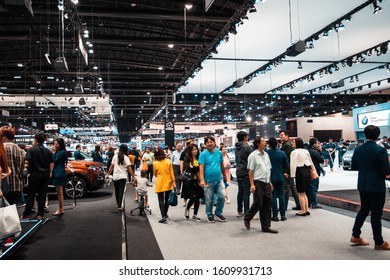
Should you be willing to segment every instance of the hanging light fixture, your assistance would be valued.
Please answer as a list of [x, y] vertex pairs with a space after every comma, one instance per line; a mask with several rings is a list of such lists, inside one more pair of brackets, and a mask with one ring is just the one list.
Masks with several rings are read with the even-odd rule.
[[373, 4], [374, 12], [372, 13], [376, 14], [380, 13], [382, 10], [382, 9], [377, 3], [377, 1], [373, 2]]

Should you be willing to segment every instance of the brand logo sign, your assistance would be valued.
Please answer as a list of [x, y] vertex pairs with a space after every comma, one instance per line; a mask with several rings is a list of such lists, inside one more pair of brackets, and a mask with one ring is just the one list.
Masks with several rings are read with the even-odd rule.
[[371, 125], [380, 126], [378, 127], [384, 126], [388, 126], [389, 122], [390, 110], [384, 110], [380, 111], [367, 113], [362, 113], [357, 115], [358, 121], [358, 125], [359, 129], [365, 128], [366, 126]]
[[173, 131], [174, 129], [174, 124], [171, 122], [166, 122], [165, 125], [165, 130], [168, 131]]

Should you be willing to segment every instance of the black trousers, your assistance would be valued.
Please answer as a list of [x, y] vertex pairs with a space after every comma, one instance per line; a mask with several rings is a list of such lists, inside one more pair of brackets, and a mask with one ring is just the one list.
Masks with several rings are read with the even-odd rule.
[[171, 192], [171, 190], [163, 192], [161, 192], [157, 193], [158, 197], [159, 206], [160, 210], [160, 212], [163, 218], [165, 217], [165, 219], [168, 215], [169, 203], [168, 205], [169, 196]]
[[248, 211], [245, 213], [244, 220], [249, 221], [260, 211], [260, 221], [262, 231], [270, 229], [271, 224], [271, 218], [272, 198], [272, 194], [270, 185], [260, 181], [255, 181], [256, 188], [253, 199], [253, 203]]
[[37, 198], [38, 210], [37, 215], [43, 217], [45, 212], [44, 207], [45, 209], [46, 196], [48, 189], [48, 185], [50, 177], [50, 173], [39, 173], [30, 175], [29, 179], [27, 199], [25, 209], [22, 216], [27, 217], [32, 214], [32, 209], [34, 205], [35, 200], [35, 196], [37, 193]]
[[180, 178], [179, 178], [181, 173], [180, 170], [180, 165], [173, 165], [175, 164], [172, 165], [173, 167], [174, 174], [176, 187], [176, 191], [179, 195], [181, 192], [181, 183]]
[[114, 182], [115, 192], [115, 196], [118, 209], [122, 207], [122, 203], [125, 187], [126, 183], [126, 179], [120, 179], [112, 182]]
[[384, 241], [382, 234], [382, 228], [381, 219], [383, 212], [385, 201], [386, 192], [373, 192], [359, 191], [361, 203], [361, 207], [356, 217], [352, 232], [352, 235], [357, 238], [360, 237], [361, 232], [361, 228], [370, 212], [371, 210], [371, 225], [373, 233], [374, 240], [376, 245], [382, 245]]
[[153, 164], [149, 165], [148, 164], [147, 176], [147, 180], [148, 178], [149, 182], [152, 182], [153, 176]]

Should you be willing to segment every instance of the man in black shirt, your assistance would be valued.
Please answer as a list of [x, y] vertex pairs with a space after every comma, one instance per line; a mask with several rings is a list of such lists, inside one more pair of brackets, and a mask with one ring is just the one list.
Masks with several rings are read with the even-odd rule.
[[38, 194], [38, 206], [37, 219], [42, 220], [44, 215], [44, 211], [47, 191], [50, 177], [51, 177], [54, 165], [51, 151], [43, 146], [47, 136], [43, 133], [37, 133], [33, 143], [33, 147], [28, 150], [26, 154], [26, 159], [28, 162], [28, 171], [29, 175], [28, 192], [26, 206], [21, 219], [28, 219], [32, 213], [32, 209], [34, 204], [35, 194]]
[[247, 169], [248, 159], [249, 156], [253, 151], [248, 142], [249, 138], [248, 134], [244, 131], [239, 131], [237, 134], [238, 141], [235, 145], [236, 174], [237, 178], [238, 187], [237, 202], [237, 217], [243, 217], [249, 209], [250, 205], [250, 189], [249, 170]]
[[[285, 178], [285, 207], [286, 211], [288, 208], [288, 204], [290, 193], [290, 189], [297, 207], [295, 207], [291, 208], [294, 210], [301, 210], [296, 187], [289, 176], [287, 177], [289, 178]], [[292, 144], [289, 139], [289, 132], [287, 131], [281, 131], [279, 135], [280, 138], [282, 142], [282, 145], [280, 149], [281, 150], [285, 152], [289, 162], [290, 164], [290, 155], [294, 148]], [[285, 174], [290, 174], [290, 170], [285, 170]]]

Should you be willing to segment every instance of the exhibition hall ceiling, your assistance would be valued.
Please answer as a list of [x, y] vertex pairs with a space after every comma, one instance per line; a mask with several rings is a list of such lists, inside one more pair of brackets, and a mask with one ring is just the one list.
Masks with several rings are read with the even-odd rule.
[[[31, 12], [17, 1], [1, 0], [0, 5], [0, 107], [11, 115], [1, 118], [14, 124], [36, 122], [38, 126], [48, 122], [54, 122], [69, 126], [98, 126], [116, 123], [121, 136], [133, 134], [147, 123], [167, 120], [187, 123], [215, 121], [220, 122], [234, 122], [244, 125], [262, 120], [275, 121], [302, 116], [319, 116], [349, 111], [354, 107], [386, 102], [390, 95], [390, 54], [387, 49], [390, 41], [390, 1], [344, 1], [296, 0], [240, 1], [236, 0], [194, 1], [169, 0], [97, 1], [88, 0], [32, 1]], [[205, 12], [205, 3], [212, 3]]]

